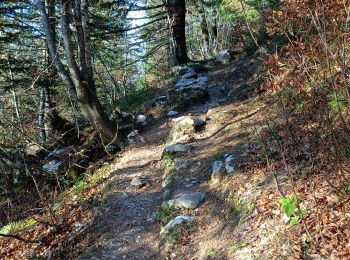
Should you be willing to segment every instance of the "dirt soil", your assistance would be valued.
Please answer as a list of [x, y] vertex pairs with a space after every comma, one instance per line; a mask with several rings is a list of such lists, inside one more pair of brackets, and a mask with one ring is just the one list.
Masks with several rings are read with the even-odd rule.
[[[205, 128], [198, 132], [190, 143], [194, 148], [191, 153], [182, 155], [180, 159], [188, 159], [191, 163], [189, 170], [181, 170], [176, 172], [170, 189], [170, 194], [164, 194], [164, 190], [161, 186], [164, 170], [160, 165], [163, 150], [170, 130], [169, 123], [170, 119], [164, 116], [150, 123], [150, 128], [141, 134], [144, 140], [123, 153], [113, 165], [115, 171], [112, 175], [104, 201], [99, 209], [100, 213], [97, 219], [93, 234], [94, 239], [90, 247], [78, 258], [86, 259], [203, 259], [210, 255], [211, 248], [215, 248], [215, 255], [221, 259], [230, 258], [228, 252], [219, 252], [234, 240], [237, 235], [232, 225], [228, 222], [222, 223], [220, 219], [220, 211], [224, 206], [218, 197], [220, 192], [210, 186], [209, 178], [213, 162], [226, 154], [234, 154], [237, 161], [241, 160], [242, 148], [246, 143], [246, 132], [240, 125], [258, 124], [259, 120], [264, 120], [264, 113], [266, 106], [258, 94], [259, 90], [254, 83], [248, 84], [261, 61], [257, 61], [250, 66], [241, 62], [229, 65], [207, 66], [208, 71], [204, 75], [209, 77], [209, 89], [210, 99], [207, 103], [190, 107], [179, 115], [190, 115], [196, 118], [206, 119]], [[180, 249], [169, 248], [164, 238], [159, 235], [160, 224], [154, 220], [154, 216], [159, 212], [161, 204], [164, 200], [177, 194], [190, 192], [201, 191], [206, 193], [205, 203], [199, 208], [187, 213], [195, 217], [195, 226], [193, 231], [185, 237]], [[148, 180], [150, 185], [140, 189], [131, 186], [130, 182], [136, 175]], [[249, 177], [236, 175], [242, 177], [242, 181], [249, 181]], [[213, 116], [209, 119], [207, 114], [208, 108]], [[225, 180], [223, 185], [227, 186], [229, 181]], [[249, 64], [248, 60], [244, 61]]]

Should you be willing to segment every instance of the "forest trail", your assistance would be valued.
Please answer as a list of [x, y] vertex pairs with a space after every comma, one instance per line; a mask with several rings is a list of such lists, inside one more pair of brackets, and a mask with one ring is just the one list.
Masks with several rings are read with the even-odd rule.
[[[225, 241], [226, 237], [221, 237], [213, 234], [218, 217], [216, 213], [207, 214], [218, 199], [212, 189], [208, 178], [211, 172], [212, 164], [216, 157], [225, 154], [234, 155], [239, 161], [240, 153], [240, 148], [245, 141], [244, 130], [240, 126], [258, 116], [262, 106], [258, 96], [255, 83], [249, 83], [250, 78], [259, 67], [262, 61], [258, 59], [253, 63], [247, 60], [238, 60], [230, 65], [218, 65], [214, 66], [204, 65], [205, 71], [202, 75], [208, 77], [208, 85], [209, 99], [206, 103], [190, 106], [175, 117], [189, 115], [193, 118], [202, 119], [206, 121], [205, 127], [195, 134], [193, 138], [188, 142], [193, 148], [190, 153], [183, 154], [176, 160], [189, 161], [189, 169], [181, 169], [173, 173], [173, 177], [169, 186], [162, 188], [162, 183], [164, 179], [164, 169], [161, 165], [162, 161], [162, 155], [170, 129], [167, 125], [172, 119], [166, 116], [151, 121], [147, 129], [140, 134], [144, 140], [131, 147], [118, 157], [112, 165], [113, 172], [110, 176], [104, 197], [104, 201], [97, 207], [97, 215], [90, 236], [91, 245], [78, 259], [177, 259], [178, 254], [191, 256], [195, 259], [204, 257], [208, 252], [198, 249], [198, 243], [211, 239], [218, 243]], [[184, 239], [182, 249], [178, 252], [172, 248], [160, 234], [160, 224], [156, 221], [163, 202], [179, 194], [187, 194], [193, 192], [205, 192], [205, 203], [198, 209], [184, 211], [195, 218], [195, 235], [188, 234]], [[131, 181], [139, 176], [145, 185], [141, 188], [132, 186]], [[204, 226], [210, 229], [205, 231]]]

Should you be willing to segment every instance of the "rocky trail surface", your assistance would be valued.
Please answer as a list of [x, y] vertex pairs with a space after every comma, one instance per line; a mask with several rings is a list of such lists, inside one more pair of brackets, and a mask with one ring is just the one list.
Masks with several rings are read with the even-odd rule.
[[[216, 204], [220, 202], [215, 188], [219, 185], [225, 185], [224, 179], [235, 172], [241, 162], [241, 145], [246, 142], [244, 130], [240, 125], [247, 124], [264, 109], [259, 100], [257, 84], [252, 78], [262, 61], [257, 58], [253, 63], [247, 59], [228, 65], [203, 65], [192, 68], [188, 67], [179, 71], [179, 81], [169, 90], [166, 100], [170, 104], [162, 116], [151, 120], [140, 135], [141, 139], [121, 154], [111, 165], [113, 171], [110, 175], [103, 201], [96, 208], [96, 217], [92, 226], [89, 230], [90, 246], [80, 255], [79, 259], [205, 259], [209, 257], [221, 259], [230, 258], [227, 252], [218, 253], [225, 244], [229, 235], [231, 240], [234, 233], [230, 234], [231, 229], [218, 224], [220, 218]], [[163, 103], [166, 98], [160, 97]]]

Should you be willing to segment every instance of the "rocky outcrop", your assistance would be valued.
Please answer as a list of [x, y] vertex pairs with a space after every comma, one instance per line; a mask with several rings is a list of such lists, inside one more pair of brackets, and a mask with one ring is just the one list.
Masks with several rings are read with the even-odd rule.
[[170, 103], [175, 105], [176, 107], [180, 109], [186, 106], [199, 103], [203, 103], [207, 101], [209, 97], [208, 90], [208, 85], [207, 81], [208, 81], [207, 77], [202, 76], [198, 74], [191, 68], [187, 68], [185, 73], [183, 74], [181, 79], [176, 83], [174, 87], [169, 90], [169, 99]]

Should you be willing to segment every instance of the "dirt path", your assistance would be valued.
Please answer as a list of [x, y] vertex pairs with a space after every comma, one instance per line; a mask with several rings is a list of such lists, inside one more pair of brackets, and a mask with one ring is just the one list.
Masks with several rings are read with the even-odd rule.
[[[105, 196], [105, 202], [99, 208], [99, 216], [96, 220], [92, 236], [93, 243], [80, 257], [80, 259], [165, 259], [169, 257], [165, 249], [163, 239], [159, 236], [160, 226], [154, 218], [160, 208], [161, 203], [166, 199], [179, 193], [198, 191], [206, 192], [207, 196], [206, 203], [210, 203], [212, 198], [208, 181], [208, 174], [210, 175], [212, 161], [214, 156], [222, 151], [223, 144], [227, 146], [237, 146], [243, 140], [240, 131], [232, 131], [231, 136], [224, 135], [226, 128], [235, 125], [235, 129], [239, 129], [237, 116], [240, 112], [249, 116], [249, 110], [254, 110], [250, 103], [245, 101], [244, 91], [239, 90], [234, 99], [230, 99], [227, 92], [232, 88], [229, 84], [233, 82], [246, 81], [249, 75], [244, 79], [238, 70], [238, 75], [232, 75], [230, 71], [232, 66], [220, 66], [208, 72], [210, 86], [209, 91], [210, 99], [207, 103], [191, 107], [180, 115], [189, 113], [193, 116], [200, 117], [205, 117], [210, 108], [218, 114], [218, 118], [209, 120], [204, 130], [198, 133], [195, 140], [191, 144], [195, 147], [191, 153], [182, 157], [191, 161], [189, 170], [179, 171], [175, 176], [172, 186], [166, 196], [161, 186], [164, 170], [157, 166], [164, 148], [164, 144], [170, 129], [165, 127], [167, 118], [160, 120], [147, 131], [141, 134], [145, 142], [131, 148], [122, 154], [120, 158], [113, 166], [115, 170], [111, 176], [108, 191]], [[137, 176], [147, 179], [149, 185], [140, 189], [130, 186], [131, 180]], [[206, 218], [200, 210], [191, 213], [199, 219]], [[176, 258], [175, 254], [169, 258]]]

